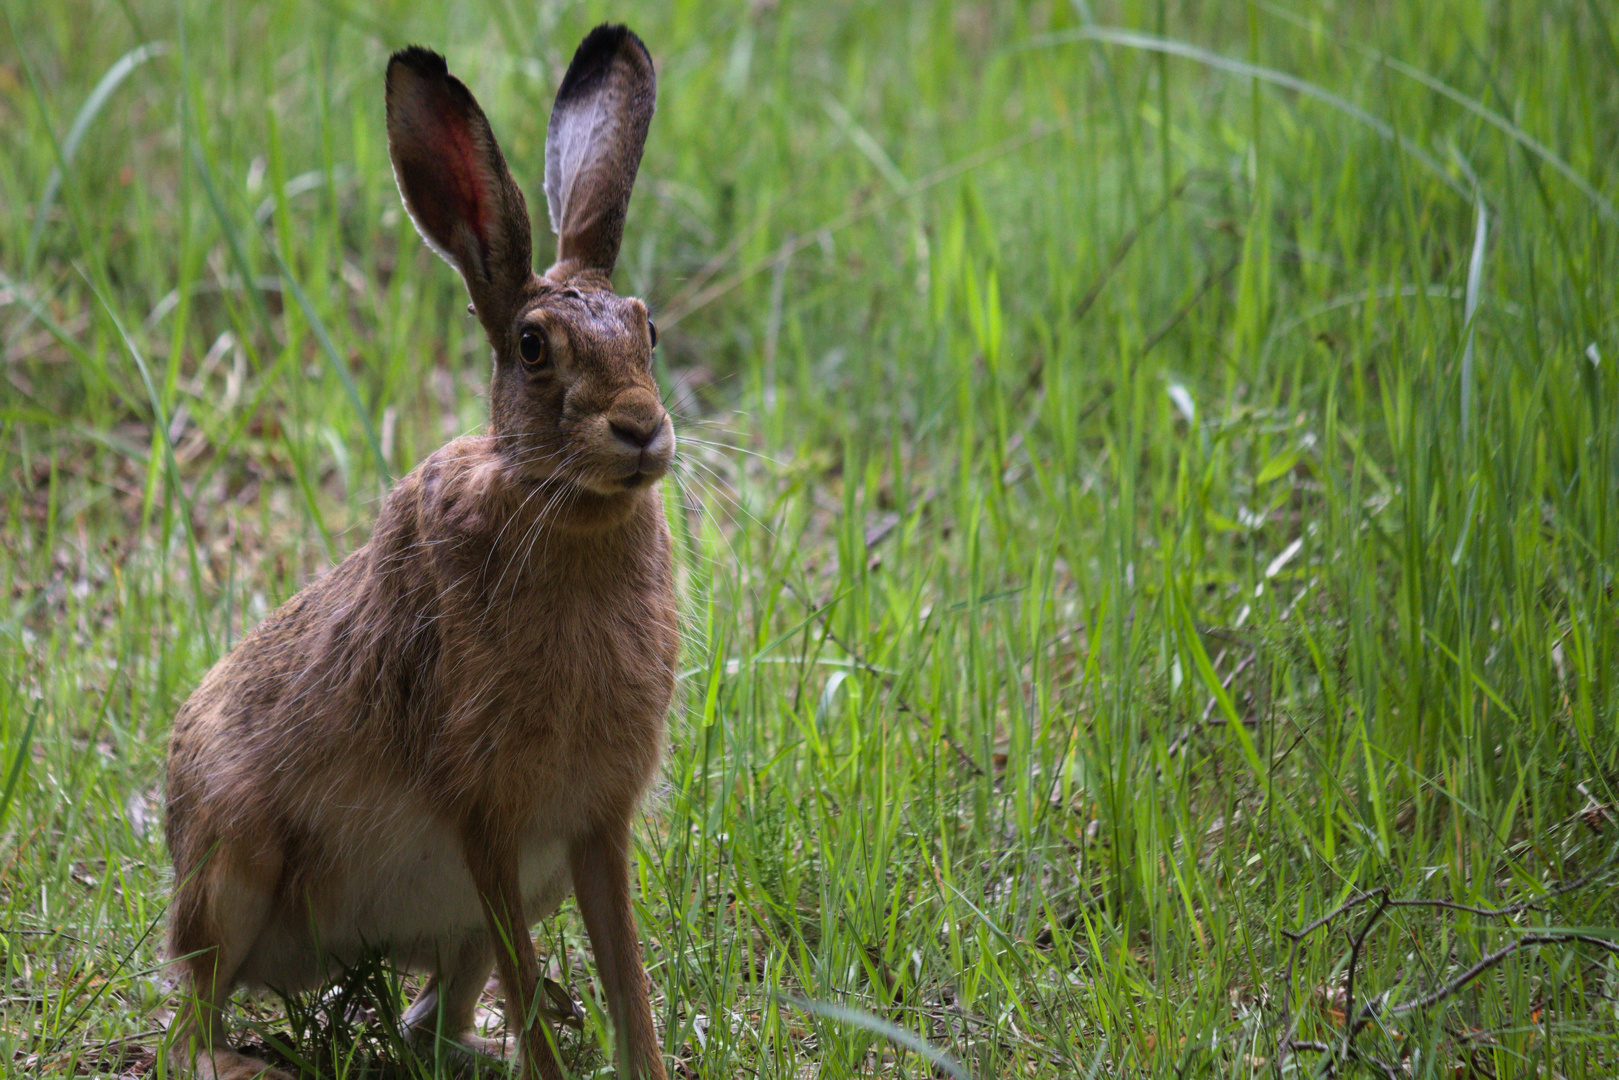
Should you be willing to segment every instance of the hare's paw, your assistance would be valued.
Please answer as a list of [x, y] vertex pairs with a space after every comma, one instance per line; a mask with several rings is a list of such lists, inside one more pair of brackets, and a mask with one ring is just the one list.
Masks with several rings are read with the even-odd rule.
[[197, 1055], [193, 1074], [197, 1080], [296, 1080], [291, 1074], [271, 1066], [267, 1062], [232, 1051], [216, 1051]]
[[495, 1066], [509, 1058], [511, 1047], [506, 1039], [481, 1036], [471, 1029], [452, 1035], [440, 1032], [431, 1024], [407, 1028], [407, 1037], [418, 1053], [429, 1059], [441, 1057], [451, 1059], [461, 1065], [480, 1066]]

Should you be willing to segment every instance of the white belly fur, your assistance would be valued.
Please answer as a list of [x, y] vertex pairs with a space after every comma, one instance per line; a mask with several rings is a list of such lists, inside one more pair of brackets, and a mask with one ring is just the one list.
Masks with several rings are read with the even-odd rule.
[[[313, 987], [370, 951], [381, 950], [398, 968], [434, 971], [457, 955], [468, 938], [488, 936], [484, 913], [453, 830], [436, 821], [419, 821], [407, 835], [380, 836], [374, 832], [356, 841], [346, 858], [338, 860], [320, 886], [321, 897], [309, 911], [272, 915], [245, 960], [239, 978], [242, 983], [290, 992]], [[529, 925], [553, 913], [572, 888], [563, 843], [536, 828], [521, 847], [519, 879]]]

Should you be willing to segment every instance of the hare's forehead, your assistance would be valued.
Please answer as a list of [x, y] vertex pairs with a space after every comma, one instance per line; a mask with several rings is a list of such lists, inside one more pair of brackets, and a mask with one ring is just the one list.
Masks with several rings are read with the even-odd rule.
[[625, 333], [638, 334], [646, 315], [645, 305], [637, 299], [622, 297], [610, 292], [564, 287], [548, 291], [537, 298], [525, 314], [524, 321], [561, 322], [576, 330], [597, 336], [614, 337]]

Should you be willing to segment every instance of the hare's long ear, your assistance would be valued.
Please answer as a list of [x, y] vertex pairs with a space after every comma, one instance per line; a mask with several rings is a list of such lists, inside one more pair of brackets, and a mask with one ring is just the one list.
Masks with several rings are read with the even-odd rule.
[[618, 254], [626, 211], [655, 103], [655, 77], [650, 56], [639, 38], [622, 25], [601, 25], [590, 32], [580, 44], [561, 84], [550, 120], [547, 138], [544, 185], [552, 228], [558, 236], [557, 265], [570, 271], [594, 270], [610, 274]]
[[484, 114], [466, 86], [448, 72], [443, 56], [417, 46], [393, 54], [386, 77], [386, 108], [390, 155], [402, 200], [426, 243], [459, 271], [486, 329], [505, 325], [531, 272], [531, 233], [524, 196], [512, 178]]

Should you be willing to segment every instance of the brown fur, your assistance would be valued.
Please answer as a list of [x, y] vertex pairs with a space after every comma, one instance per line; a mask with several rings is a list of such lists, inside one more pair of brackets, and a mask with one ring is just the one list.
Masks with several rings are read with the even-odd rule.
[[[387, 73], [390, 147], [404, 200], [427, 240], [462, 273], [494, 350], [489, 433], [455, 440], [432, 455], [388, 494], [370, 541], [267, 618], [209, 673], [175, 718], [169, 759], [167, 834], [177, 876], [169, 939], [186, 995], [173, 1040], [176, 1067], [225, 1080], [264, 1075], [267, 1065], [229, 1050], [223, 1011], [235, 985], [304, 990], [374, 947], [434, 977], [405, 1016], [412, 1033], [488, 1050], [470, 1031], [478, 992], [497, 968], [528, 1076], [562, 1075], [547, 1040], [530, 925], [576, 894], [618, 1038], [620, 1075], [665, 1078], [629, 895], [630, 821], [658, 766], [678, 650], [669, 535], [655, 484], [672, 458], [674, 437], [650, 372], [651, 337], [644, 304], [613, 294], [608, 279], [641, 146], [652, 109], [652, 68], [639, 41], [622, 29], [602, 27], [583, 42], [557, 107], [628, 111], [605, 144], [572, 144], [571, 175], [557, 178], [572, 200], [558, 249], [570, 255], [541, 278], [530, 269], [527, 211], [477, 104], [434, 54], [415, 48], [395, 55]], [[524, 334], [543, 334], [544, 360], [535, 370], [522, 357]]]

